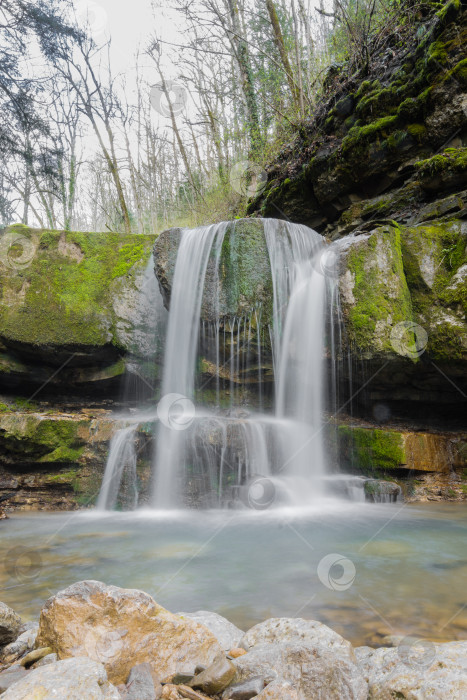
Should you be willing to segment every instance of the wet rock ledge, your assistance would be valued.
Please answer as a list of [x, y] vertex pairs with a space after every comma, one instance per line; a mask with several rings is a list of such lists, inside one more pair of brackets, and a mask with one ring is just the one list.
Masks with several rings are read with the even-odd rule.
[[246, 700], [257, 698], [265, 700], [354, 700], [400, 698], [460, 699], [467, 697], [467, 640], [437, 644], [414, 638], [391, 638], [392, 647], [356, 647], [321, 622], [296, 618], [275, 618], [259, 623], [245, 633], [220, 615], [206, 611], [173, 614], [159, 605], [147, 594], [138, 590], [124, 589], [91, 580], [75, 583], [47, 600], [42, 609], [39, 622], [23, 624], [19, 616], [7, 606], [0, 602], [0, 696], [5, 700], [28, 700], [35, 698], [61, 700], [174, 700], [187, 699]]

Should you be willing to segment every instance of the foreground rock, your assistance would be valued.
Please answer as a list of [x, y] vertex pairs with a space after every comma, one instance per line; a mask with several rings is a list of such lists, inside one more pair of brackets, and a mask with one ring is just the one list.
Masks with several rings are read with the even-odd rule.
[[454, 642], [439, 644], [424, 641], [406, 639], [401, 642], [397, 648], [384, 648], [374, 649], [363, 647], [356, 650], [361, 669], [369, 684], [369, 697], [373, 700], [385, 700], [389, 698], [398, 698], [410, 700], [422, 700], [426, 698], [433, 700], [464, 700], [467, 696], [467, 641]]
[[193, 613], [179, 613], [183, 618], [187, 618], [203, 625], [209, 629], [216, 638], [220, 645], [225, 651], [229, 651], [238, 647], [240, 641], [245, 633], [224, 617], [216, 613], [207, 611], [198, 611]]
[[150, 664], [146, 663], [142, 663], [133, 667], [128, 678], [126, 689], [124, 696], [125, 700], [155, 700], [161, 696], [162, 692], [162, 687], [159, 683], [154, 681], [153, 673]]
[[[5, 664], [14, 664], [0, 672], [0, 693], [3, 700], [180, 700], [252, 700], [388, 700], [398, 698], [402, 700], [464, 700], [467, 696], [467, 640], [440, 644], [408, 637], [388, 637], [385, 641], [394, 645], [390, 648], [353, 647], [351, 643], [322, 623], [306, 619], [273, 618], [256, 625], [246, 632], [238, 642], [244, 653], [234, 656], [226, 652], [206, 627], [188, 616], [174, 615], [155, 603], [150, 596], [140, 591], [124, 589], [94, 581], [83, 581], [69, 587], [48, 600], [43, 608], [34, 651], [30, 643], [37, 633], [34, 625], [2, 650], [9, 650]], [[192, 615], [209, 619], [222, 631], [228, 630], [230, 623], [223, 618], [203, 611]], [[227, 635], [222, 642], [224, 647], [232, 638]]]
[[34, 623], [34, 626], [24, 632], [17, 637], [14, 642], [12, 642], [3, 648], [1, 656], [3, 663], [12, 663], [25, 654], [33, 650], [38, 630], [38, 625]]
[[227, 659], [222, 652], [209, 667], [194, 677], [188, 684], [192, 688], [198, 689], [208, 694], [213, 695], [223, 691], [231, 682], [236, 673], [236, 668], [232, 662]]
[[278, 680], [272, 682], [255, 697], [262, 700], [298, 700], [298, 695], [296, 690], [287, 682]]
[[[296, 690], [298, 700], [308, 700], [312, 698], [318, 700], [366, 700], [368, 695], [367, 684], [356, 662], [352, 661], [349, 655], [324, 650], [320, 647], [298, 642], [278, 642], [267, 644], [259, 644], [251, 649], [247, 654], [235, 660], [237, 671], [235, 682], [246, 681], [261, 676], [267, 684], [277, 681], [286, 681]], [[223, 697], [227, 699], [228, 689]]]
[[[314, 698], [325, 700], [364, 700], [367, 696], [367, 684], [357, 664], [352, 644], [322, 623], [302, 619], [274, 618], [254, 626], [246, 633], [240, 643], [249, 653], [234, 660], [237, 670], [235, 683], [250, 681], [260, 676], [266, 684], [288, 684], [293, 690], [287, 690], [288, 695], [299, 700]], [[268, 698], [283, 697], [282, 692], [278, 690], [275, 696], [274, 685], [263, 696]], [[228, 698], [228, 689], [223, 697]]]
[[100, 664], [87, 658], [82, 657], [57, 662], [30, 672], [27, 676], [10, 686], [2, 696], [2, 700], [46, 700], [50, 698], [57, 700], [120, 700], [120, 695], [116, 688], [108, 682], [104, 667]]
[[140, 591], [109, 586], [97, 581], [83, 581], [70, 586], [48, 600], [42, 610], [37, 646], [50, 647], [63, 659], [73, 656], [86, 656], [104, 665], [110, 681], [116, 684], [125, 682], [134, 664], [148, 662], [161, 679], [180, 670], [194, 671], [197, 665], [209, 666], [222, 651], [216, 639], [207, 628], [200, 624], [173, 614], [161, 607], [147, 594]]
[[4, 645], [14, 641], [17, 638], [22, 624], [21, 619], [13, 610], [3, 603], [0, 602], [0, 645]]
[[241, 639], [240, 645], [246, 649], [263, 643], [292, 642], [301, 643], [318, 647], [325, 650], [342, 651], [348, 654], [352, 654], [352, 645], [340, 635], [325, 625], [317, 621], [298, 618], [271, 618], [252, 627]]

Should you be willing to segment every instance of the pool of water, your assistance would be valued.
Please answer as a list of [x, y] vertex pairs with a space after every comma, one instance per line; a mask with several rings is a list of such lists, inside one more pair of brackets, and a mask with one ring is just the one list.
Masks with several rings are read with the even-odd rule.
[[223, 614], [243, 629], [271, 616], [296, 616], [323, 621], [355, 644], [384, 645], [384, 636], [414, 634], [433, 640], [467, 639], [467, 507], [459, 505], [380, 505], [326, 501], [318, 509], [251, 512], [144, 512], [101, 514], [92, 511], [54, 514], [17, 515], [1, 523], [0, 598], [29, 620], [37, 617], [44, 600], [58, 590], [81, 579], [95, 579], [121, 586], [141, 589], [152, 595], [157, 602], [174, 612], [207, 609]]

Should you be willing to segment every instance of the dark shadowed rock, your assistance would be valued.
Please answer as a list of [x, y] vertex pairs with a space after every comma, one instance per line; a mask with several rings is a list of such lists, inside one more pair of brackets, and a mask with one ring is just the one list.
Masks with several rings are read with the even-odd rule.
[[22, 623], [21, 618], [10, 608], [5, 604], [0, 602], [0, 646], [6, 645], [17, 639]]
[[208, 694], [212, 695], [220, 693], [229, 685], [236, 673], [236, 668], [232, 662], [226, 658], [224, 654], [220, 654], [212, 664], [202, 672], [194, 677], [188, 684], [192, 688], [199, 689]]

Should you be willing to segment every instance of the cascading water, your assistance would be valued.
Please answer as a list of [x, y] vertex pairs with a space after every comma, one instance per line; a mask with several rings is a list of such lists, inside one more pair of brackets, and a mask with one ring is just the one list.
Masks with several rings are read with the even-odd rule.
[[136, 472], [137, 458], [135, 446], [135, 433], [139, 424], [133, 424], [117, 431], [113, 437], [111, 442], [110, 449], [97, 504], [98, 510], [110, 510], [114, 508], [116, 504], [124, 474], [127, 473], [127, 480], [130, 484], [130, 500], [128, 504], [130, 508], [136, 507], [138, 499], [136, 487]]
[[[172, 286], [169, 320], [167, 333], [162, 390], [162, 397], [173, 396], [173, 401], [166, 400], [168, 414], [177, 400], [177, 396], [183, 400], [193, 400], [195, 365], [200, 323], [200, 315], [206, 272], [210, 255], [213, 248], [217, 266], [225, 233], [230, 223], [223, 222], [212, 226], [183, 231], [177, 257]], [[161, 421], [158, 427], [156, 442], [154, 493], [154, 506], [158, 508], [167, 508], [178, 504], [178, 476], [184, 465], [185, 432], [165, 424]]]
[[[240, 377], [247, 374], [253, 324], [256, 328], [257, 362], [261, 365], [261, 309], [254, 309], [251, 316], [221, 318], [219, 307], [219, 266], [225, 234], [234, 235], [235, 224], [223, 223], [182, 232], [172, 282], [161, 397], [157, 410], [159, 419], [155, 428], [155, 444], [152, 506], [157, 509], [178, 508], [188, 504], [204, 507], [235, 506], [242, 502], [260, 509], [275, 502], [306, 505], [322, 496], [329, 481], [323, 444], [324, 355], [326, 333], [333, 353], [335, 340], [332, 316], [337, 297], [335, 271], [337, 260], [335, 244], [328, 246], [320, 235], [304, 226], [269, 219], [262, 221], [271, 268], [273, 292], [272, 326], [270, 330], [276, 392], [274, 413], [252, 414], [240, 406]], [[217, 404], [220, 377], [230, 385], [231, 410], [213, 412], [198, 406], [185, 421], [183, 415], [195, 399], [196, 357], [200, 346], [214, 345]], [[111, 489], [103, 485], [99, 504], [103, 507], [114, 506], [124, 459], [129, 460], [125, 441], [134, 445], [135, 425], [120, 432], [113, 441], [106, 472], [114, 475]], [[208, 264], [210, 271], [210, 294], [215, 296], [215, 318], [201, 325], [200, 318]], [[258, 390], [262, 403], [261, 366]], [[220, 350], [220, 333], [223, 337], [223, 359]]]

